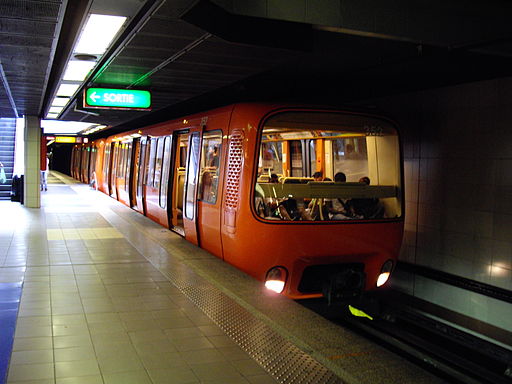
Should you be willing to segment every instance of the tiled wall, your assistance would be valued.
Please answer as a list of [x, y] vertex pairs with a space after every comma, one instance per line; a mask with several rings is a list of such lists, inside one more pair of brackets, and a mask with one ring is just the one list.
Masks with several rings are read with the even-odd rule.
[[[378, 100], [376, 105], [398, 122], [402, 132], [404, 147], [406, 202], [406, 231], [400, 259], [411, 263], [426, 266], [512, 291], [512, 78], [507, 78], [420, 92]], [[418, 297], [508, 330], [512, 330], [512, 304], [507, 303], [417, 276], [403, 275], [395, 278], [394, 285]]]

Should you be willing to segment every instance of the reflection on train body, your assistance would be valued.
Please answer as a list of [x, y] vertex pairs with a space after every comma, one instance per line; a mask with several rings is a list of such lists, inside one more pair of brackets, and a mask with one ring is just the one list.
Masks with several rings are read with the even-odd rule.
[[[330, 301], [348, 299], [384, 284], [392, 269], [400, 247], [403, 231], [402, 174], [399, 142], [396, 129], [388, 120], [374, 116], [324, 109], [253, 103], [234, 105], [114, 136], [75, 148], [72, 163], [73, 176], [87, 182], [81, 170], [95, 171], [99, 189], [265, 283], [267, 287], [293, 298], [327, 296]], [[77, 161], [93, 150], [98, 155], [85, 161]], [[313, 181], [314, 173], [322, 175], [324, 181]]]

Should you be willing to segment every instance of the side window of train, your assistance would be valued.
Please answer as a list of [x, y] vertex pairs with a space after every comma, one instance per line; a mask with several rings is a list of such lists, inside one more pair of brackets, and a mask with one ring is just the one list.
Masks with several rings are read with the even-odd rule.
[[201, 162], [198, 198], [202, 201], [211, 204], [216, 204], [218, 194], [219, 172], [219, 164], [221, 155], [222, 131], [218, 130], [217, 131], [205, 132], [203, 135], [203, 142], [201, 154]]
[[106, 143], [104, 147], [104, 161], [103, 172], [104, 180], [108, 180], [108, 176], [110, 168], [110, 144]]
[[163, 143], [163, 147], [162, 172], [162, 177], [160, 189], [160, 201], [159, 203], [161, 208], [165, 209], [167, 205], [167, 200], [168, 186], [170, 165], [171, 145], [171, 137], [169, 136], [164, 138]]
[[123, 165], [124, 167], [124, 146], [123, 144], [119, 144], [116, 148], [116, 177], [122, 177], [122, 171], [124, 170]]
[[131, 158], [132, 152], [132, 144], [131, 142], [127, 144], [125, 151], [125, 170], [124, 172], [125, 184], [124, 188], [126, 192], [129, 192], [129, 188], [130, 182], [129, 183], [130, 177]]
[[113, 155], [112, 164], [111, 176], [113, 180], [117, 174], [117, 168], [118, 156], [119, 150], [118, 143], [115, 143], [112, 150], [113, 152], [112, 157]]
[[154, 180], [154, 173], [155, 165], [156, 153], [157, 139], [155, 138], [151, 138], [149, 144], [149, 159], [148, 170], [146, 176], [146, 182], [145, 184], [149, 186], [153, 186]]
[[147, 166], [146, 161], [146, 152], [147, 144], [146, 140], [142, 140], [141, 143], [140, 156], [139, 160], [138, 179], [137, 196], [141, 196], [143, 195], [142, 190], [144, 182], [145, 172]]
[[155, 166], [154, 179], [153, 186], [154, 188], [159, 190], [160, 189], [162, 173], [163, 147], [164, 149], [164, 138], [158, 138], [157, 145], [156, 157], [155, 162]]

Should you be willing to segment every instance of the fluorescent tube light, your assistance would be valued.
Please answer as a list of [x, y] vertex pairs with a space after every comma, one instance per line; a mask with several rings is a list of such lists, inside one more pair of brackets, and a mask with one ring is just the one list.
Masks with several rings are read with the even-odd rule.
[[49, 119], [56, 119], [58, 116], [58, 114], [54, 113], [48, 113], [46, 117]]
[[68, 97], [57, 97], [53, 99], [52, 106], [64, 106], [69, 102], [70, 98]]
[[54, 106], [50, 107], [49, 112], [50, 113], [54, 113], [59, 114], [63, 109], [63, 107], [52, 107]]
[[119, 16], [102, 15], [96, 14], [91, 14], [82, 32], [78, 42], [74, 49], [74, 53], [90, 54], [94, 55], [101, 54], [105, 52], [124, 23], [127, 17]]
[[77, 61], [71, 60], [73, 61], [69, 61], [65, 72], [62, 80], [71, 81], [81, 81], [85, 80], [85, 79], [96, 63], [88, 61]]
[[61, 84], [57, 92], [57, 96], [72, 96], [76, 91], [79, 88], [80, 84]]

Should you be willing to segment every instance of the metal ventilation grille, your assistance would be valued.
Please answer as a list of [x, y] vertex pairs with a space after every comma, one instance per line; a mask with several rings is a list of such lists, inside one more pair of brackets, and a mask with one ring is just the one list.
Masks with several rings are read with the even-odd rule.
[[54, 22], [57, 18], [62, 1], [58, 0], [35, 1], [33, 0], [2, 0], [0, 3], [0, 9], [2, 17], [9, 18], [34, 19], [43, 20], [48, 20]]
[[237, 209], [238, 205], [239, 189], [239, 185], [243, 159], [242, 148], [244, 135], [242, 131], [238, 130], [233, 132], [230, 138], [228, 168], [228, 172], [226, 182], [226, 207], [234, 209]]
[[230, 337], [271, 375], [280, 383], [294, 384], [299, 383], [332, 384], [344, 382], [332, 372], [273, 330], [234, 301], [205, 280], [194, 273], [184, 266], [177, 266], [173, 270], [165, 272], [170, 280], [179, 289], [226, 333]]

